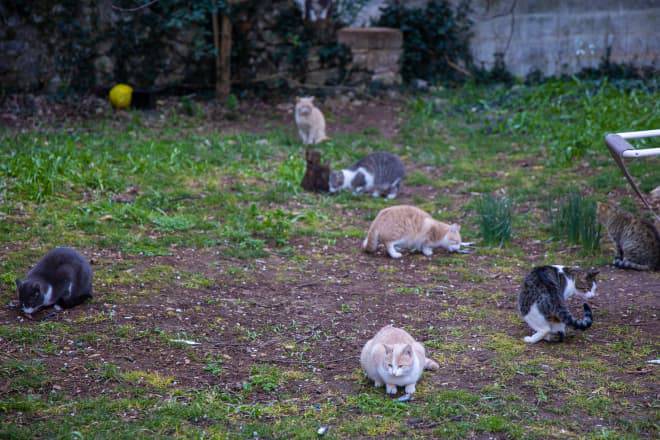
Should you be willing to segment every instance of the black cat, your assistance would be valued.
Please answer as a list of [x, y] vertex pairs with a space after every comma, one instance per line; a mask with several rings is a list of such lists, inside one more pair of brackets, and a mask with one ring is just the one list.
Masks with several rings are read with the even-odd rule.
[[330, 169], [328, 165], [321, 163], [321, 154], [319, 151], [315, 150], [306, 149], [305, 154], [307, 165], [306, 172], [300, 185], [307, 191], [320, 192], [327, 192], [329, 183]]
[[24, 280], [17, 279], [16, 283], [21, 307], [23, 312], [30, 315], [42, 308], [54, 305], [57, 309], [73, 307], [92, 297], [92, 270], [87, 260], [75, 250], [70, 248], [56, 248], [45, 255], [28, 273]]

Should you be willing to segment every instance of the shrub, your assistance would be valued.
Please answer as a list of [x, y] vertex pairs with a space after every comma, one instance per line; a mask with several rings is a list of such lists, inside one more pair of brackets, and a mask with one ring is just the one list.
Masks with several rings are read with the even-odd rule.
[[512, 227], [512, 205], [509, 199], [505, 197], [495, 197], [491, 195], [485, 195], [480, 198], [477, 203], [477, 211], [480, 217], [479, 221], [481, 236], [486, 244], [502, 246], [511, 239]]
[[454, 10], [448, 0], [430, 0], [425, 9], [405, 7], [405, 2], [393, 2], [383, 10], [378, 25], [400, 29], [403, 33], [404, 39], [404, 52], [402, 62], [402, 74], [405, 81], [420, 78], [428, 80], [446, 79], [450, 80], [463, 79], [464, 75], [454, 67], [462, 63], [466, 65], [471, 65], [471, 58], [469, 48], [470, 29], [471, 23], [467, 15], [469, 11], [467, 3], [463, 2]]

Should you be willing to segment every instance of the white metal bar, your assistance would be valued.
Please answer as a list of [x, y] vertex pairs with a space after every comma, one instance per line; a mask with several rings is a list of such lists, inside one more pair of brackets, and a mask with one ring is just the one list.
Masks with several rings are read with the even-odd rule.
[[637, 131], [629, 132], [615, 133], [625, 139], [635, 139], [649, 137], [653, 137], [660, 136], [660, 129], [654, 129], [656, 130]]
[[623, 152], [622, 156], [626, 158], [647, 157], [660, 155], [660, 148], [651, 148], [649, 149], [640, 149], [638, 150], [634, 149], [630, 149]]

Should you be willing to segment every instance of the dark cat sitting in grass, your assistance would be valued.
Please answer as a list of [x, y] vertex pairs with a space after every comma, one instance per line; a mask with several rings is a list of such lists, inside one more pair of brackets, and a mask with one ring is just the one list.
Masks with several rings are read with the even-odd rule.
[[321, 163], [321, 155], [320, 151], [307, 149], [305, 155], [307, 166], [301, 185], [306, 191], [316, 191], [327, 192], [329, 183], [330, 169], [328, 165]]
[[86, 259], [72, 248], [56, 248], [45, 255], [28, 273], [24, 280], [17, 279], [16, 282], [21, 309], [25, 313], [30, 315], [42, 308], [55, 305], [56, 309], [73, 307], [92, 297], [92, 270]]
[[524, 337], [524, 341], [531, 344], [535, 343], [543, 339], [550, 341], [557, 339], [561, 342], [565, 335], [565, 330], [567, 325], [577, 329], [584, 330], [590, 327], [593, 319], [591, 310], [587, 303], [583, 303], [584, 318], [579, 320], [574, 318], [568, 309], [566, 302], [570, 296], [576, 293], [585, 298], [595, 297], [597, 270], [593, 269], [586, 271], [576, 267], [567, 267], [556, 265], [536, 267], [526, 276], [518, 300], [518, 309], [525, 321], [536, 332], [531, 336]]

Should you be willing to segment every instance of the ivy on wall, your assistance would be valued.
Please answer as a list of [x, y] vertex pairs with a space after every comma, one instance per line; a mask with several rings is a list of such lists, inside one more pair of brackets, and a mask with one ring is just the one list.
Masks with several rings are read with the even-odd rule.
[[425, 8], [407, 8], [404, 1], [392, 1], [382, 12], [378, 25], [400, 29], [404, 36], [404, 52], [402, 62], [402, 77], [407, 81], [418, 78], [433, 81], [441, 79], [458, 80], [466, 78], [460, 66], [468, 66], [472, 64], [469, 45], [471, 22], [468, 17], [469, 5], [464, 0], [455, 9], [448, 0], [430, 0]]
[[[115, 82], [128, 82], [137, 87], [180, 86], [187, 88], [212, 88], [214, 83], [215, 48], [213, 44], [212, 15], [216, 12], [228, 15], [233, 24], [232, 71], [237, 79], [251, 81], [266, 72], [280, 74], [304, 83], [309, 70], [310, 56], [321, 63], [314, 62], [314, 69], [340, 67], [341, 72], [350, 60], [350, 50], [336, 43], [336, 31], [341, 25], [340, 17], [345, 18], [355, 13], [364, 1], [337, 0], [332, 5], [331, 16], [319, 23], [304, 21], [302, 12], [292, 0], [248, 0], [230, 3], [224, 0], [159, 0], [141, 8], [145, 3], [134, 0], [36, 0], [32, 2], [9, 1], [7, 7], [0, 7], [0, 22], [18, 17], [19, 27], [34, 29], [43, 37], [28, 49], [40, 53], [40, 57], [48, 62], [40, 69], [47, 70], [42, 77], [51, 78], [57, 74], [66, 90], [86, 91], [97, 85], [108, 86]], [[0, 41], [14, 36], [0, 32]]]

